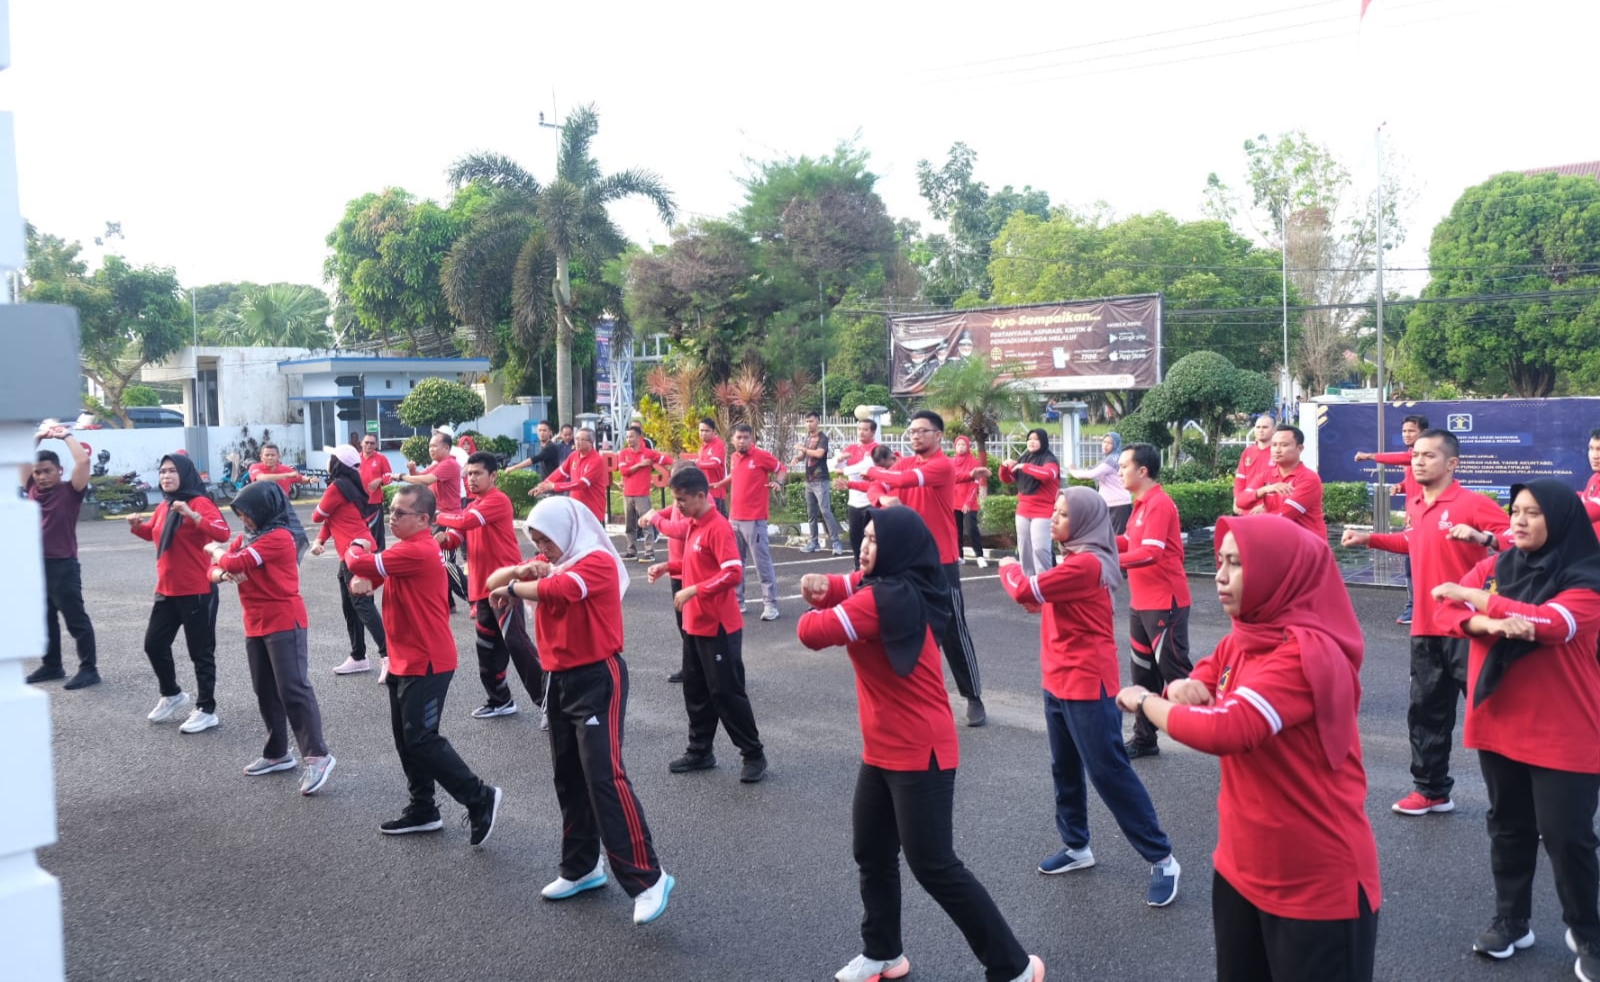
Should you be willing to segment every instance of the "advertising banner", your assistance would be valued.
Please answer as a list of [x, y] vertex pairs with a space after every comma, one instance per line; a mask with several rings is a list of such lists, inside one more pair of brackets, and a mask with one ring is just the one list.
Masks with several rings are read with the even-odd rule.
[[[1460, 442], [1461, 456], [1456, 477], [1467, 488], [1496, 492], [1505, 504], [1510, 485], [1536, 477], [1555, 477], [1579, 491], [1592, 473], [1587, 460], [1588, 433], [1600, 423], [1600, 398], [1563, 398], [1399, 402], [1384, 405], [1386, 447], [1376, 448], [1376, 404], [1316, 404], [1317, 471], [1324, 481], [1375, 481], [1375, 463], [1353, 461], [1356, 451], [1404, 451], [1400, 433], [1405, 415], [1425, 416], [1432, 427], [1450, 430]], [[1385, 482], [1396, 485], [1403, 476], [1397, 467], [1384, 467]]]
[[609, 319], [602, 319], [595, 326], [596, 351], [595, 366], [596, 388], [596, 401], [598, 405], [610, 407], [613, 400], [611, 341], [615, 322]]
[[952, 311], [936, 314], [889, 318], [893, 395], [904, 396], [920, 394], [941, 366], [984, 357], [997, 366], [1006, 366], [1016, 382], [1040, 392], [1074, 392], [1147, 389], [1160, 382], [1162, 342], [1162, 297], [1157, 294], [1047, 304]]

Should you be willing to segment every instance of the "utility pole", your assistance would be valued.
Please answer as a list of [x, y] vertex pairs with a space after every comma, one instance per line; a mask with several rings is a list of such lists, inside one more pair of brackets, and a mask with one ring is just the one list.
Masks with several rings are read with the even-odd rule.
[[1281, 238], [1281, 288], [1282, 310], [1283, 364], [1283, 401], [1286, 408], [1293, 402], [1293, 382], [1290, 361], [1288, 330], [1287, 277], [1287, 252], [1288, 246], [1287, 227], [1288, 201], [1286, 198], [1280, 208]]
[[[1377, 450], [1381, 453], [1385, 448], [1385, 420], [1386, 398], [1384, 350], [1384, 214], [1385, 202], [1384, 193], [1383, 130], [1386, 123], [1380, 123], [1376, 131], [1375, 142], [1377, 158], [1376, 251], [1376, 322]], [[1380, 534], [1388, 533], [1390, 524], [1389, 494], [1384, 477], [1384, 466], [1378, 463], [1375, 472], [1377, 487], [1374, 502], [1374, 531]]]

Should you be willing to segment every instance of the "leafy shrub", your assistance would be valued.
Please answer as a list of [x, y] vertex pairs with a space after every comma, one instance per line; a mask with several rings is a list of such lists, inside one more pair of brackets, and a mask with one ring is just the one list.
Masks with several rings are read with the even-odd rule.
[[505, 436], [488, 437], [478, 431], [466, 430], [459, 435], [464, 438], [470, 436], [479, 450], [506, 456], [518, 453], [520, 446], [519, 441], [511, 437]]
[[532, 501], [526, 494], [542, 480], [535, 468], [525, 468], [515, 471], [503, 471], [498, 474], [497, 486], [511, 499], [514, 510], [519, 514], [523, 514]]
[[402, 441], [400, 452], [405, 459], [423, 466], [429, 463], [428, 444], [431, 436], [426, 434], [418, 434], [406, 438]]
[[1187, 531], [1214, 525], [1218, 517], [1231, 514], [1233, 509], [1233, 481], [1217, 478], [1207, 481], [1198, 481], [1186, 483], [1167, 483], [1163, 481], [1162, 485], [1177, 506], [1180, 516], [1182, 529]]
[[1323, 503], [1325, 520], [1331, 524], [1367, 524], [1373, 521], [1372, 500], [1366, 484], [1361, 482], [1325, 483], [1323, 491]]
[[161, 404], [159, 393], [153, 387], [135, 384], [127, 387], [124, 391], [122, 401], [123, 407], [155, 407]]
[[1223, 445], [1218, 452], [1218, 460], [1217, 477], [1225, 477], [1231, 480], [1238, 469], [1239, 463], [1245, 448], [1243, 444]]
[[979, 524], [981, 533], [1014, 543], [1015, 531], [1015, 519], [1017, 499], [1015, 495], [1001, 494], [994, 494], [987, 497], [982, 503]]
[[408, 426], [430, 430], [437, 426], [477, 419], [484, 414], [484, 400], [468, 386], [445, 378], [431, 377], [419, 381], [398, 406], [396, 411], [400, 420]]
[[[1206, 461], [1195, 459], [1188, 459], [1174, 467], [1162, 469], [1160, 479], [1163, 486], [1177, 484], [1204, 483], [1217, 480], [1218, 476], [1215, 471]], [[1231, 477], [1229, 482], [1231, 490]]]

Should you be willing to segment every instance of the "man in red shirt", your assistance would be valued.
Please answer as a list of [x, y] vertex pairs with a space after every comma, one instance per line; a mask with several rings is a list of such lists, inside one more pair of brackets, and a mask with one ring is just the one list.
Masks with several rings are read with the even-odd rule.
[[726, 476], [728, 455], [726, 445], [719, 435], [715, 421], [708, 416], [699, 420], [698, 429], [700, 447], [695, 459], [696, 464], [705, 475], [710, 485], [712, 498], [717, 508], [726, 518], [729, 514], [724, 480]]
[[[443, 512], [455, 512], [461, 510], [461, 465], [454, 455], [454, 440], [452, 434], [436, 429], [429, 441], [428, 448], [431, 464], [420, 471], [414, 462], [407, 462], [408, 473], [399, 477], [402, 482], [429, 487], [434, 494], [439, 510]], [[452, 587], [451, 578], [447, 572], [446, 591], [449, 612], [456, 612], [455, 598], [460, 587]], [[456, 554], [453, 549], [449, 554], [450, 567], [455, 568]], [[459, 568], [454, 571], [459, 577]]]
[[1588, 445], [1587, 454], [1592, 473], [1581, 495], [1587, 516], [1596, 530], [1597, 538], [1600, 538], [1600, 428], [1591, 429]]
[[652, 564], [655, 560], [656, 531], [639, 524], [639, 518], [652, 510], [650, 496], [653, 473], [656, 467], [671, 464], [671, 458], [646, 446], [640, 424], [633, 424], [628, 427], [625, 446], [618, 455], [617, 466], [622, 476], [625, 513], [626, 558], [637, 557], [636, 541], [643, 538], [646, 549], [638, 561]]
[[35, 465], [22, 467], [27, 497], [38, 505], [41, 523], [46, 595], [47, 650], [39, 668], [27, 676], [26, 681], [32, 684], [64, 678], [59, 612], [76, 644], [79, 669], [63, 688], [74, 690], [99, 683], [95, 633], [83, 602], [76, 527], [91, 475], [89, 448], [76, 439], [69, 427], [47, 420], [35, 438], [35, 445], [47, 437], [64, 441], [75, 466], [65, 482], [59, 456], [52, 450], [39, 451]]
[[[360, 454], [350, 445], [342, 445], [329, 451], [329, 485], [312, 515], [312, 521], [323, 526], [310, 552], [315, 556], [321, 556], [330, 537], [335, 541], [336, 555], [343, 557], [356, 540], [371, 544], [377, 537], [371, 526], [376, 514], [369, 502], [369, 495], [360, 484]], [[341, 604], [351, 650], [345, 661], [333, 669], [334, 674], [345, 675], [367, 672], [373, 668], [366, 655], [366, 634], [370, 633], [378, 649], [380, 674], [387, 669], [387, 638], [382, 618], [371, 596], [353, 593], [349, 586], [353, 574], [341, 558], [338, 575]]]
[[[787, 469], [774, 455], [755, 446], [752, 427], [742, 423], [733, 428], [734, 453], [729, 461], [729, 473], [722, 481], [732, 486], [729, 496], [730, 521], [737, 538], [741, 558], [747, 561], [753, 556], [763, 592], [762, 622], [778, 619], [776, 576], [771, 554], [767, 528], [770, 515], [769, 489], [787, 477]], [[745, 602], [744, 581], [742, 575], [736, 589], [741, 608]]]
[[935, 540], [951, 594], [953, 613], [939, 640], [960, 694], [967, 700], [966, 725], [976, 727], [986, 724], [986, 711], [981, 698], [981, 680], [975, 652], [966, 623], [960, 579], [960, 554], [954, 517], [956, 482], [954, 463], [942, 450], [944, 423], [940, 415], [928, 409], [913, 414], [905, 432], [912, 454], [895, 462], [892, 468], [872, 467], [865, 478], [878, 481], [897, 491], [901, 502], [919, 513]]
[[1322, 484], [1320, 477], [1300, 460], [1304, 445], [1304, 435], [1299, 428], [1284, 424], [1275, 430], [1271, 439], [1272, 471], [1257, 480], [1267, 480], [1265, 484], [1247, 487], [1235, 497], [1235, 506], [1249, 513], [1278, 514], [1326, 539], [1326, 527], [1323, 515]]
[[474, 718], [484, 719], [515, 714], [518, 710], [507, 681], [508, 663], [515, 662], [516, 669], [536, 706], [543, 698], [543, 675], [538, 662], [521, 649], [512, 650], [505, 642], [497, 615], [489, 601], [488, 575], [503, 568], [520, 564], [522, 560], [514, 507], [507, 496], [496, 485], [499, 460], [493, 453], [479, 452], [469, 456], [465, 476], [470, 498], [462, 512], [439, 512], [437, 540], [443, 549], [456, 549], [465, 544], [469, 559], [467, 570], [467, 598], [473, 607], [477, 641], [476, 647], [480, 677], [488, 698], [485, 704], [471, 711]]
[[361, 473], [363, 486], [369, 491], [369, 502], [378, 508], [378, 520], [375, 526], [375, 549], [381, 551], [385, 546], [383, 510], [384, 506], [384, 486], [392, 480], [392, 469], [388, 457], [379, 451], [378, 436], [369, 433], [363, 437], [360, 448], [362, 456]]
[[1341, 543], [1411, 555], [1416, 583], [1415, 616], [1411, 626], [1409, 728], [1415, 789], [1391, 806], [1397, 814], [1420, 815], [1454, 810], [1449, 762], [1458, 699], [1466, 690], [1469, 643], [1457, 634], [1454, 621], [1431, 593], [1442, 583], [1459, 583], [1476, 564], [1499, 548], [1499, 536], [1510, 526], [1507, 514], [1485, 496], [1462, 487], [1454, 478], [1459, 461], [1458, 438], [1443, 429], [1424, 430], [1413, 444], [1411, 470], [1419, 490], [1406, 500], [1407, 526], [1401, 533], [1381, 535], [1346, 529]]
[[550, 477], [534, 488], [534, 494], [566, 492], [590, 510], [603, 525], [607, 519], [610, 472], [605, 456], [596, 450], [594, 431], [586, 427], [577, 431], [575, 438], [575, 450]]
[[[1157, 481], [1161, 465], [1160, 452], [1150, 444], [1138, 443], [1123, 450], [1119, 462], [1119, 475], [1134, 501], [1126, 535], [1117, 537], [1120, 565], [1127, 573], [1130, 590], [1130, 683], [1159, 692], [1175, 681], [1189, 677], [1192, 670], [1188, 631], [1191, 597], [1184, 567], [1185, 556], [1179, 511]], [[1133, 738], [1125, 744], [1129, 758], [1158, 755], [1157, 730], [1142, 713], [1136, 713]]]
[[[873, 419], [858, 421], [858, 442], [840, 450], [835, 469], [843, 476], [835, 478], [834, 485], [837, 489], [848, 482], [861, 480], [872, 465], [872, 453], [878, 445], [876, 440], [877, 424]], [[865, 526], [869, 520], [868, 511], [871, 505], [865, 491], [850, 489], [847, 499], [849, 533], [855, 560], [855, 568], [860, 569], [860, 552]]]
[[[260, 447], [260, 460], [248, 467], [248, 478], [250, 482], [269, 479], [277, 482], [287, 498], [293, 486], [307, 481], [306, 477], [297, 469], [282, 463], [280, 450], [275, 444], [267, 443]], [[302, 557], [309, 544], [309, 536], [291, 504], [287, 513], [287, 526], [297, 546], [297, 561]]]
[[383, 614], [388, 635], [393, 638], [388, 676], [392, 731], [411, 798], [399, 818], [380, 824], [380, 832], [390, 835], [431, 832], [444, 826], [435, 799], [435, 782], [467, 809], [471, 845], [481, 846], [492, 832], [502, 796], [501, 789], [482, 782], [439, 732], [446, 695], [457, 666], [457, 652], [445, 598], [448, 590], [442, 555], [430, 531], [436, 514], [436, 498], [428, 487], [410, 486], [396, 493], [390, 512], [390, 526], [398, 544], [381, 552], [372, 552], [355, 543], [344, 553], [344, 560], [358, 579], [352, 586], [362, 593], [384, 588]]
[[[1389, 498], [1397, 494], [1402, 497], [1402, 503], [1419, 490], [1412, 473], [1412, 449], [1420, 433], [1430, 427], [1426, 417], [1419, 415], [1406, 415], [1400, 428], [1405, 450], [1389, 452], [1357, 452], [1354, 458], [1356, 462], [1374, 461], [1385, 466], [1397, 466], [1401, 468], [1401, 481], [1389, 488]], [[1414, 605], [1410, 557], [1406, 556], [1404, 564], [1404, 572], [1407, 583], [1407, 603], [1395, 622], [1401, 624], [1411, 624]]]
[[667, 574], [687, 584], [674, 595], [675, 608], [683, 614], [683, 630], [693, 644], [693, 657], [684, 658], [683, 694], [689, 721], [689, 740], [685, 753], [668, 764], [671, 773], [684, 773], [716, 767], [713, 745], [718, 722], [743, 756], [740, 781], [751, 784], [763, 779], [768, 766], [744, 682], [745, 673], [742, 657], [742, 613], [732, 591], [743, 576], [743, 565], [731, 526], [712, 502], [707, 476], [697, 468], [686, 468], [674, 474], [670, 484], [679, 512], [690, 520], [681, 561], [653, 564], [647, 573], [650, 584]]
[[1244, 448], [1236, 470], [1233, 492], [1235, 499], [1234, 514], [1243, 514], [1247, 509], [1241, 508], [1237, 502], [1242, 492], [1248, 487], [1258, 487], [1271, 481], [1270, 470], [1272, 466], [1270, 450], [1270, 440], [1277, 423], [1270, 414], [1257, 416], [1252, 429], [1253, 442]]

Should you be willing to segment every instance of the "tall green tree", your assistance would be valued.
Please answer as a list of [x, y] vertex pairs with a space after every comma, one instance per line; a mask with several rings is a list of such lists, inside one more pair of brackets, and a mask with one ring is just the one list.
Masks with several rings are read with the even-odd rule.
[[1183, 423], [1192, 420], [1199, 423], [1206, 435], [1206, 444], [1210, 452], [1209, 467], [1217, 466], [1221, 442], [1229, 417], [1242, 413], [1257, 413], [1270, 409], [1274, 400], [1274, 383], [1263, 373], [1238, 368], [1225, 357], [1215, 352], [1202, 351], [1188, 355], [1173, 365], [1165, 380], [1147, 393], [1136, 415], [1159, 425], [1172, 436], [1174, 449], [1180, 444]]
[[480, 317], [485, 311], [469, 297], [472, 282], [498, 284], [500, 296], [509, 295], [513, 321], [529, 331], [551, 320], [556, 348], [557, 415], [563, 421], [572, 419], [572, 374], [575, 302], [573, 284], [575, 263], [586, 267], [595, 289], [604, 289], [603, 266], [627, 247], [626, 239], [608, 216], [607, 206], [624, 198], [641, 197], [653, 203], [662, 222], [670, 226], [676, 213], [672, 195], [656, 173], [634, 168], [605, 176], [590, 151], [600, 120], [592, 104], [574, 111], [563, 124], [556, 176], [547, 186], [502, 154], [479, 153], [460, 159], [450, 168], [449, 178], [458, 188], [475, 183], [500, 193], [481, 224], [456, 245], [444, 283], [457, 311]]
[[979, 453], [986, 453], [988, 441], [1001, 436], [1001, 421], [1007, 417], [1031, 418], [1037, 401], [1034, 393], [1009, 379], [1005, 366], [994, 366], [987, 359], [975, 358], [940, 368], [930, 381], [923, 395], [923, 401], [941, 413], [960, 431], [968, 435]]
[[928, 204], [932, 217], [947, 224], [947, 233], [930, 235], [916, 242], [912, 259], [925, 278], [923, 295], [934, 303], [973, 307], [987, 301], [993, 293], [989, 270], [992, 243], [1011, 216], [1019, 211], [1043, 219], [1049, 217], [1049, 194], [1026, 185], [1020, 192], [1008, 185], [992, 193], [987, 185], [974, 179], [977, 153], [960, 141], [950, 148], [945, 163], [936, 169], [927, 159], [919, 161], [916, 169], [920, 194]]
[[335, 337], [328, 324], [330, 309], [326, 294], [314, 287], [284, 283], [252, 287], [244, 289], [236, 306], [225, 314], [220, 332], [225, 343], [247, 346], [329, 348], [334, 346]]
[[[1462, 302], [1418, 305], [1408, 316], [1402, 355], [1421, 374], [1484, 395], [1510, 394], [1534, 399], [1561, 391], [1600, 392], [1600, 281], [1600, 187], [1592, 178], [1505, 173], [1465, 191], [1433, 233], [1429, 255], [1434, 274], [1421, 299]], [[1542, 293], [1537, 300], [1499, 300], [1492, 295]]]

